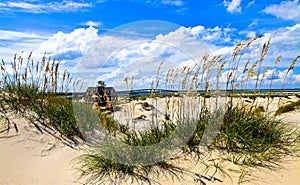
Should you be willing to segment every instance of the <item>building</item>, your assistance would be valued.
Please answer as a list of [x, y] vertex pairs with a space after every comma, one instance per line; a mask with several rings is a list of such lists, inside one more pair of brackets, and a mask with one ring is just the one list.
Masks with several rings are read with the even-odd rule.
[[117, 104], [118, 100], [118, 97], [116, 91], [113, 87], [106, 87], [106, 85], [104, 81], [98, 81], [97, 87], [88, 87], [88, 88], [84, 96], [84, 101], [87, 103], [94, 103], [97, 101], [101, 104], [106, 104], [107, 102], [107, 97], [108, 99], [108, 100], [112, 105], [114, 109]]

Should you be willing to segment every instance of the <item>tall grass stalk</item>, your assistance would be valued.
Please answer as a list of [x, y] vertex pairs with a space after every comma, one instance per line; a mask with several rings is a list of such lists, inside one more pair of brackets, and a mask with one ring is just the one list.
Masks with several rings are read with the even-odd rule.
[[[155, 184], [160, 176], [172, 177], [180, 179], [182, 174], [190, 174], [197, 182], [204, 183], [204, 179], [211, 181], [214, 177], [208, 178], [199, 172], [193, 172], [176, 166], [176, 160], [181, 159], [188, 155], [197, 157], [197, 162], [205, 164], [205, 161], [201, 161], [204, 152], [203, 147], [207, 147], [208, 151], [217, 150], [227, 154], [227, 158], [221, 158], [241, 166], [261, 166], [269, 168], [280, 161], [285, 155], [292, 155], [294, 151], [291, 148], [299, 138], [295, 131], [290, 130], [287, 124], [259, 111], [257, 100], [262, 81], [268, 73], [269, 67], [263, 71], [262, 63], [265, 59], [270, 43], [270, 39], [263, 45], [259, 59], [252, 61], [244, 59], [244, 51], [262, 36], [249, 38], [236, 45], [229, 61], [220, 56], [212, 57], [206, 55], [197, 63], [191, 67], [175, 68], [167, 72], [165, 86], [179, 91], [179, 95], [173, 96], [165, 95], [165, 112], [170, 114], [167, 120], [160, 120], [155, 109], [152, 109], [152, 127], [144, 131], [129, 130], [128, 123], [119, 123], [112, 117], [92, 111], [83, 104], [76, 102], [77, 106], [70, 100], [57, 96], [58, 93], [68, 93], [71, 87], [79, 84], [73, 80], [69, 72], [60, 70], [61, 63], [44, 55], [41, 61], [33, 61], [32, 52], [26, 60], [21, 56], [16, 55], [11, 63], [1, 62], [1, 98], [6, 106], [1, 106], [1, 110], [14, 111], [25, 116], [27, 110], [35, 112], [37, 117], [31, 118], [32, 122], [43, 122], [44, 125], [58, 130], [64, 137], [73, 138], [78, 136], [84, 139], [97, 133], [97, 128], [101, 127], [107, 131], [104, 136], [108, 136], [118, 142], [113, 145], [105, 140], [97, 146], [92, 147], [90, 151], [76, 159], [75, 166], [79, 171], [80, 177], [86, 180], [85, 183], [108, 183], [117, 184], [122, 182]], [[174, 142], [181, 143], [186, 140], [183, 146], [171, 150], [174, 154], [167, 158], [161, 158], [168, 151], [156, 148], [151, 152], [143, 153], [143, 150], [125, 151], [121, 145], [145, 147], [160, 143], [173, 136], [174, 132], [182, 137], [175, 138]], [[223, 86], [229, 93], [224, 95], [227, 102], [221, 124], [219, 129], [217, 120], [218, 116], [214, 111], [218, 106], [213, 104]], [[156, 78], [152, 83], [151, 104], [158, 108], [158, 100], [162, 97], [155, 93], [164, 78], [160, 78], [163, 62], [161, 62], [157, 70]], [[249, 105], [241, 99], [242, 95], [237, 93], [237, 89], [246, 90], [250, 82], [254, 82], [253, 95], [246, 94], [254, 99]], [[221, 163], [216, 163], [206, 166], [224, 174], [226, 173]], [[219, 131], [214, 139], [204, 138], [206, 130], [215, 130]], [[135, 110], [135, 104], [130, 104], [126, 111], [126, 116], [131, 119]], [[220, 77], [222, 73], [227, 73], [225, 81], [219, 82], [213, 75], [215, 71], [219, 72], [215, 76]], [[157, 161], [150, 164], [146, 164], [135, 159], [143, 156], [147, 159]], [[130, 81], [125, 77], [126, 88], [133, 91], [133, 76]], [[292, 71], [299, 57], [292, 61], [284, 80], [285, 84], [288, 73]], [[241, 68], [246, 82], [240, 82], [237, 75]], [[130, 162], [125, 164], [109, 159], [105, 156], [109, 156], [115, 159], [123, 159]], [[81, 115], [81, 125], [74, 115], [74, 111]], [[242, 169], [240, 182], [248, 172]], [[274, 67], [282, 60], [278, 57]], [[94, 118], [101, 122], [90, 123]], [[187, 133], [193, 128], [192, 132], [187, 139]], [[81, 136], [84, 129], [87, 135]], [[274, 80], [270, 80], [271, 87]], [[268, 98], [271, 96], [269, 91]]]
[[[15, 55], [13, 61], [9, 63], [2, 60], [1, 67], [1, 97], [3, 106], [0, 108], [4, 108], [6, 112], [15, 111], [15, 113], [20, 114], [30, 120], [42, 132], [44, 126], [56, 128], [60, 133], [64, 137], [73, 139], [76, 136], [82, 137], [76, 125], [76, 122], [73, 113], [71, 100], [59, 97], [58, 94], [67, 94], [69, 90], [69, 84], [73, 82], [70, 73], [65, 70], [62, 77], [60, 74], [60, 62], [46, 57], [46, 53], [42, 58], [41, 61], [35, 61], [32, 57], [32, 51], [26, 61], [22, 54], [19, 56]], [[30, 114], [28, 115], [28, 111], [34, 112], [35, 117]], [[10, 68], [13, 70], [8, 70]]]

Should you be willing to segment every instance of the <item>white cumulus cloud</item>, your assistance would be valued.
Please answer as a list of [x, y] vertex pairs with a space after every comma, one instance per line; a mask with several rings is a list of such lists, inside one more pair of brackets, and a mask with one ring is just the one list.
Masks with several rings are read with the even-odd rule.
[[35, 51], [43, 41], [47, 40], [48, 37], [44, 35], [40, 35], [36, 33], [25, 32], [21, 32], [8, 30], [0, 30], [0, 57], [5, 61], [11, 61], [13, 58], [15, 53], [16, 54], [21, 53], [22, 51], [26, 52], [24, 54], [24, 56], [30, 53], [28, 52]]
[[[91, 79], [104, 78], [111, 86], [123, 81], [124, 77], [130, 78], [133, 74], [136, 78], [134, 83], [142, 85], [152, 81], [156, 74], [157, 69], [161, 61], [165, 61], [166, 66], [162, 69], [162, 73], [171, 68], [178, 66], [191, 66], [196, 62], [201, 61], [203, 55], [210, 52], [214, 55], [222, 54], [225, 58], [230, 59], [234, 46], [238, 42], [237, 35], [241, 38], [241, 35], [254, 37], [257, 33], [249, 31], [238, 32], [233, 28], [224, 28], [217, 26], [209, 28], [200, 25], [193, 27], [180, 27], [167, 33], [157, 35], [151, 40], [140, 40], [134, 37], [127, 37], [119, 34], [119, 32], [112, 32], [112, 34], [98, 35], [98, 29], [93, 27], [76, 29], [69, 33], [59, 32], [51, 36], [43, 36], [33, 33], [23, 33], [12, 31], [0, 30], [0, 46], [1, 52], [12, 53], [14, 48], [26, 48], [17, 52], [31, 48], [29, 51], [36, 49], [40, 53], [46, 52], [53, 58], [60, 59], [65, 67], [71, 67], [72, 70], [77, 71], [76, 76], [86, 80]], [[271, 36], [271, 44], [263, 66], [269, 65], [273, 65], [277, 56], [282, 55], [284, 59], [280, 64], [282, 68], [290, 65], [291, 60], [299, 53], [298, 49], [300, 45], [300, 24], [295, 24], [294, 26], [275, 29], [265, 33], [265, 37], [256, 41], [249, 47], [243, 51], [243, 59], [251, 59], [252, 62], [258, 59], [263, 45]], [[13, 41], [13, 45], [7, 47], [6, 41]], [[288, 76], [292, 79], [300, 79], [296, 74], [292, 74], [296, 76]], [[277, 76], [280, 80], [283, 76], [278, 72]], [[245, 65], [242, 60], [240, 65]]]
[[40, 45], [39, 50], [41, 52], [45, 52], [51, 55], [53, 55], [61, 59], [69, 59], [69, 60], [77, 58], [82, 56], [83, 54], [99, 37], [97, 33], [98, 31], [95, 27], [90, 27], [86, 29], [82, 28], [75, 29], [73, 32], [69, 33], [64, 33], [60, 31], [56, 33], [56, 34], [52, 36], [46, 41], [45, 41]]
[[227, 9], [226, 10], [231, 13], [241, 12], [242, 10], [241, 5], [240, 7], [241, 3], [241, 0], [232, 0], [231, 2], [224, 0], [223, 3], [226, 8], [227, 6]]
[[292, 20], [298, 22], [300, 21], [300, 7], [299, 0], [294, 0], [292, 1], [283, 1], [279, 4], [270, 5], [263, 10], [264, 13], [273, 15], [284, 20]]
[[272, 46], [274, 49], [276, 54], [279, 55], [279, 54], [284, 56], [285, 57], [289, 58], [293, 58], [297, 55], [299, 55], [300, 37], [300, 24], [296, 24], [296, 25], [290, 27], [286, 27], [280, 28], [271, 32], [271, 42]]

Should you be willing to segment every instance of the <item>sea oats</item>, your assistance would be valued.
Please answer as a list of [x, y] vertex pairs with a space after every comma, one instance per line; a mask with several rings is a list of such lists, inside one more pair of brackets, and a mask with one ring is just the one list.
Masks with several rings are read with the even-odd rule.
[[250, 60], [246, 60], [248, 61], [246, 62], [243, 70], [243, 74], [245, 74], [248, 70], [248, 66], [250, 62]]

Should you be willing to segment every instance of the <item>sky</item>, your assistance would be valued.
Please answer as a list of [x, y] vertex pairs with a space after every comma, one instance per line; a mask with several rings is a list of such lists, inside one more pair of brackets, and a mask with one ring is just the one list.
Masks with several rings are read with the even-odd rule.
[[[283, 59], [276, 68], [271, 68], [263, 77], [262, 89], [269, 87], [267, 82], [274, 81], [273, 88], [281, 88], [284, 81], [286, 81], [285, 88], [300, 88], [300, 65], [298, 61], [293, 71], [286, 74], [292, 60], [300, 54], [300, 0], [289, 0], [285, 1], [271, 0], [262, 1], [254, 0], [149, 0], [83, 0], [79, 1], [69, 0], [58, 1], [52, 0], [27, 0], [23, 1], [15, 0], [0, 0], [0, 58], [7, 63], [11, 62], [15, 54], [21, 55], [25, 57], [32, 51], [37, 60], [46, 52], [51, 58], [60, 60], [64, 69], [68, 69], [77, 79], [86, 80], [89, 86], [94, 85], [96, 80], [105, 79], [108, 85], [114, 86], [119, 90], [124, 89], [124, 79], [134, 77], [134, 88], [142, 88], [148, 86], [155, 78], [157, 69], [163, 60], [161, 75], [178, 66], [191, 66], [200, 61], [204, 54], [217, 55], [221, 54], [226, 60], [230, 61], [234, 46], [249, 37], [264, 35], [261, 39], [257, 40], [247, 49], [243, 51], [243, 58], [237, 71], [238, 81], [244, 81], [245, 77], [240, 73], [247, 60], [255, 62], [264, 43], [271, 37], [268, 53], [262, 65], [263, 69], [274, 65], [277, 57], [282, 55]], [[220, 76], [220, 82], [225, 81], [230, 70], [229, 66]]]

